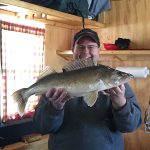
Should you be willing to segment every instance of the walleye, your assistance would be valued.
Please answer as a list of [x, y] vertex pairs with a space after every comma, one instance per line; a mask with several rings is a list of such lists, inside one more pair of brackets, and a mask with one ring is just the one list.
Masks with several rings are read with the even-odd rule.
[[53, 88], [64, 88], [68, 91], [72, 98], [73, 97], [77, 97], [82, 96], [84, 97], [84, 101], [86, 102], [88, 106], [92, 107], [96, 101], [98, 96], [98, 91], [101, 91], [112, 88], [129, 81], [129, 79], [133, 77], [133, 75], [117, 70], [101, 64], [96, 65], [93, 60], [91, 58], [87, 59], [76, 60], [69, 63], [63, 68], [63, 72], [58, 73], [54, 71], [51, 71], [51, 73], [47, 74], [47, 72], [43, 73], [44, 74], [41, 78], [37, 80], [38, 81], [30, 86], [31, 87], [21, 89], [13, 93], [12, 96], [14, 101], [17, 105], [19, 113], [19, 114], [23, 114], [28, 98], [32, 95], [40, 95], [46, 92], [48, 89]]

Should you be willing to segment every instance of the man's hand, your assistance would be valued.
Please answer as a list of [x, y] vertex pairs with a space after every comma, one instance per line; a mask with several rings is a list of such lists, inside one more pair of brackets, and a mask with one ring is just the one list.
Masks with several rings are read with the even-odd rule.
[[112, 104], [113, 108], [117, 110], [118, 109], [122, 107], [126, 104], [125, 91], [125, 87], [123, 83], [122, 85], [121, 85], [117, 87], [112, 88], [108, 90], [102, 91], [103, 94], [106, 95], [110, 96], [112, 101]]
[[49, 89], [46, 93], [47, 94], [45, 94], [48, 99], [51, 103], [53, 107], [57, 110], [59, 110], [63, 109], [64, 106], [67, 101], [71, 98], [69, 94], [66, 90], [67, 89], [58, 88], [60, 89], [51, 88], [53, 89]]

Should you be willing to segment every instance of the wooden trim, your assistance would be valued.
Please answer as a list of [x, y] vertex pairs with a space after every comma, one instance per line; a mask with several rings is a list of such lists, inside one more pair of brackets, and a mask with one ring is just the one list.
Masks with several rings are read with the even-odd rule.
[[[125, 60], [123, 61], [128, 60], [142, 60], [140, 61], [144, 60], [142, 61], [149, 59], [150, 59], [150, 50], [111, 50], [113, 51], [107, 50], [100, 50], [100, 53], [101, 57], [109, 56], [110, 57], [114, 57], [120, 60]], [[71, 60], [72, 58], [72, 51], [70, 50], [66, 50], [64, 51], [57, 51], [56, 53], [60, 56], [67, 60]]]

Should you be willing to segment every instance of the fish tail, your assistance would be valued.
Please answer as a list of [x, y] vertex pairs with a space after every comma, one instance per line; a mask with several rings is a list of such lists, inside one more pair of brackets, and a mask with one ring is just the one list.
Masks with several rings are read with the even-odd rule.
[[13, 102], [14, 102], [17, 108], [18, 112], [21, 116], [24, 114], [24, 111], [28, 97], [25, 97], [25, 92], [27, 88], [23, 88], [21, 89], [20, 89], [14, 92], [12, 95]]

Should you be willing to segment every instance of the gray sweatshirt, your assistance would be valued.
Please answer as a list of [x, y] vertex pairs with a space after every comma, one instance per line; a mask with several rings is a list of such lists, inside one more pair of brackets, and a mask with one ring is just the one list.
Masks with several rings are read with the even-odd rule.
[[119, 110], [114, 110], [112, 107], [111, 101], [109, 96], [103, 95], [99, 93], [99, 97], [93, 107], [90, 107], [84, 102], [82, 97], [72, 99], [66, 103], [64, 109], [60, 111], [56, 111], [50, 104], [45, 96], [43, 95], [37, 107], [35, 112], [34, 121], [37, 126], [42, 134], [50, 133], [49, 144], [49, 150], [109, 150], [124, 150], [124, 142], [123, 138], [122, 133], [130, 132], [133, 131], [140, 126], [142, 120], [141, 117], [141, 111], [138, 104], [135, 96], [128, 84], [125, 84], [126, 89], [125, 94], [127, 102], [124, 107]]

